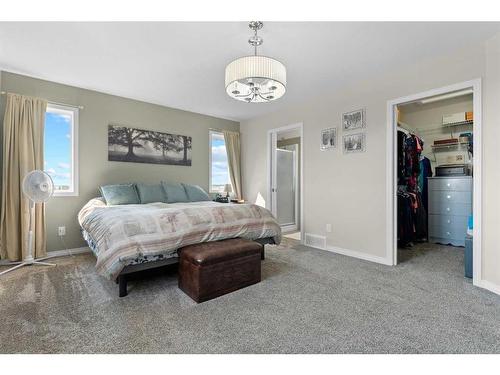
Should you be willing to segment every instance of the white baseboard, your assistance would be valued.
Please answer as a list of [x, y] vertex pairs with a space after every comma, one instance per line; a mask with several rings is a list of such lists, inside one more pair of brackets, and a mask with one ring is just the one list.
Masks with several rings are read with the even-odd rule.
[[328, 246], [324, 249], [334, 253], [352, 257], [364, 260], [381, 264], [385, 265], [392, 266], [392, 261], [389, 260], [383, 257], [376, 256], [356, 251], [337, 247]]
[[[80, 254], [92, 252], [91, 251], [89, 247], [79, 247], [81, 248], [63, 249], [64, 250], [49, 251], [46, 256], [47, 258], [51, 258], [67, 256]], [[0, 266], [5, 265], [9, 265], [10, 261], [6, 260], [0, 260]]]
[[87, 253], [91, 252], [91, 249], [88, 247], [81, 247], [77, 248], [67, 249], [52, 251], [47, 252], [47, 257], [51, 258], [58, 257], [74, 255], [80, 254]]
[[301, 237], [301, 240], [305, 246], [307, 246], [323, 250], [327, 249], [326, 248], [326, 237], [310, 233], [305, 233], [303, 240]]
[[475, 286], [488, 290], [496, 294], [500, 295], [500, 286], [485, 280], [480, 280]]
[[293, 224], [291, 225], [286, 225], [281, 227], [282, 233], [282, 234], [286, 234], [296, 232], [298, 231], [298, 229], [297, 225]]

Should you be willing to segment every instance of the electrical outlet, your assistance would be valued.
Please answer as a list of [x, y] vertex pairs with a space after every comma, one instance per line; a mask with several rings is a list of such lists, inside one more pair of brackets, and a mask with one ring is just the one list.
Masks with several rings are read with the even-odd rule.
[[332, 231], [332, 225], [330, 224], [326, 224], [326, 232], [331, 233]]
[[66, 235], [66, 228], [65, 226], [62, 226], [58, 227], [58, 236], [62, 236], [61, 237]]

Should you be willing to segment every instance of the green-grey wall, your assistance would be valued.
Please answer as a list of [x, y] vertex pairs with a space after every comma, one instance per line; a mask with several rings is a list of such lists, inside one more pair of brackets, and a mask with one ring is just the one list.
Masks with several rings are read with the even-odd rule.
[[[239, 131], [239, 123], [231, 121], [129, 99], [5, 72], [0, 73], [1, 90], [26, 95], [44, 98], [50, 101], [85, 106], [80, 112], [79, 120], [79, 197], [54, 197], [47, 203], [47, 228], [48, 238], [47, 247], [49, 251], [65, 248], [57, 235], [57, 227], [63, 225], [67, 227], [67, 234], [64, 239], [66, 247], [73, 248], [84, 246], [77, 220], [77, 213], [88, 200], [98, 195], [98, 187], [105, 184], [127, 182], [139, 182], [154, 183], [165, 180], [198, 184], [208, 190], [208, 182], [209, 128], [225, 129]], [[107, 160], [107, 128], [109, 123], [192, 136], [192, 167], [120, 162], [111, 162]], [[5, 97], [3, 95], [0, 101], [0, 121], [3, 122]]]

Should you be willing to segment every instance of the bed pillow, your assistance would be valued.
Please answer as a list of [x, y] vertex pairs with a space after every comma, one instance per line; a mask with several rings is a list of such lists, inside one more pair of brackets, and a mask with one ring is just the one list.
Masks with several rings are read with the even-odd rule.
[[168, 183], [164, 181], [162, 181], [162, 185], [164, 189], [166, 196], [167, 202], [170, 203], [185, 202], [189, 202], [189, 199], [187, 195], [183, 185], [179, 183]]
[[139, 204], [140, 203], [135, 184], [120, 184], [116, 185], [109, 185], [101, 186], [100, 189], [101, 194], [105, 200], [107, 205]]
[[136, 186], [140, 201], [142, 204], [158, 202], [162, 202], [167, 203], [166, 195], [164, 190], [161, 184], [148, 185], [140, 183], [136, 185]]
[[197, 185], [186, 184], [182, 184], [184, 187], [186, 192], [189, 199], [189, 201], [193, 202], [202, 201], [211, 201], [210, 197], [201, 187]]

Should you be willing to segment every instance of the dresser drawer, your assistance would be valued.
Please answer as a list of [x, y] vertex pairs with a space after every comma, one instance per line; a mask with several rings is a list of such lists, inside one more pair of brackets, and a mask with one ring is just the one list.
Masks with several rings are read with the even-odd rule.
[[467, 216], [456, 216], [434, 215], [429, 215], [429, 236], [432, 237], [452, 239], [460, 240], [461, 242], [465, 238], [467, 230]]
[[429, 227], [441, 227], [447, 229], [452, 229], [456, 228], [458, 230], [462, 230], [465, 234], [468, 224], [468, 216], [463, 216], [441, 215], [434, 215], [430, 214], [432, 215], [428, 215], [428, 221]]
[[464, 231], [450, 230], [444, 230], [440, 228], [436, 227], [429, 227], [429, 237], [434, 238], [440, 238], [457, 240], [461, 240], [465, 241], [466, 232]]
[[460, 239], [464, 240], [466, 235], [466, 228], [459, 226], [454, 226], [432, 225], [434, 226], [429, 225], [429, 237], [443, 238], [452, 239]]
[[472, 211], [472, 203], [453, 203], [441, 200], [442, 201], [429, 199], [428, 208], [428, 214], [447, 215], [452, 215], [467, 216], [471, 215]]
[[429, 191], [467, 191], [472, 192], [472, 188], [473, 184], [471, 177], [467, 177], [463, 178], [428, 178], [428, 187]]
[[457, 203], [461, 203], [472, 204], [472, 192], [452, 191], [430, 191], [429, 194], [429, 201], [438, 202], [436, 203], [442, 202], [446, 202], [452, 204]]

